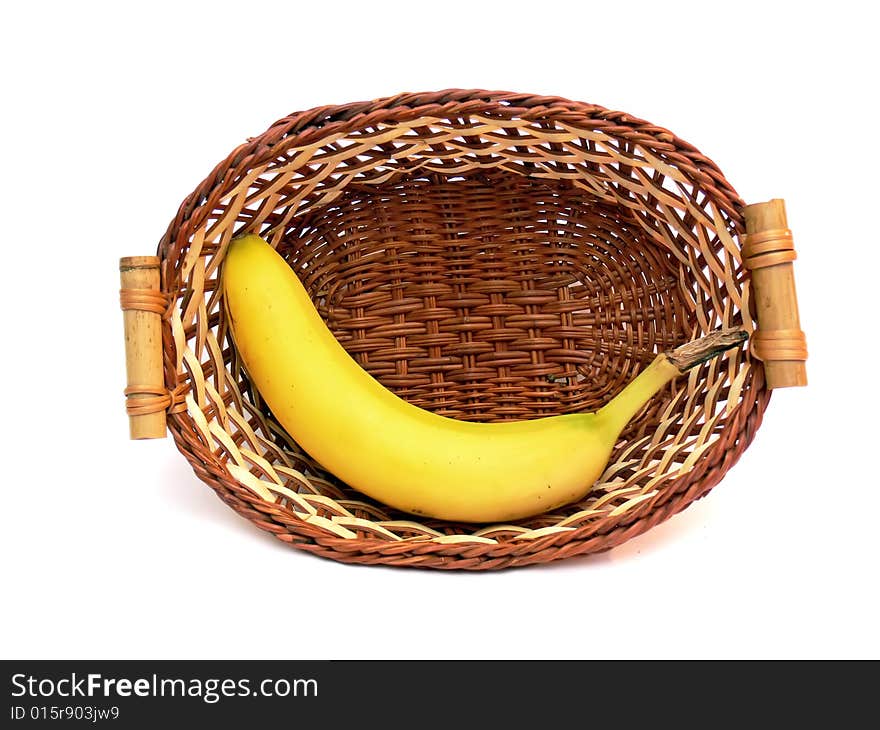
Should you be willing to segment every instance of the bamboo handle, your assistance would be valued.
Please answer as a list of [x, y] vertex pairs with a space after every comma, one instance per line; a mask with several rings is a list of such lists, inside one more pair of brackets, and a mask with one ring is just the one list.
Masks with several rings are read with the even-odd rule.
[[743, 263], [751, 272], [753, 301], [758, 328], [752, 336], [752, 350], [754, 355], [763, 361], [767, 386], [771, 389], [783, 387], [805, 386], [807, 382], [805, 362], [807, 358], [806, 340], [800, 324], [793, 266], [796, 257], [792, 234], [788, 227], [784, 202], [781, 198], [745, 206], [744, 211], [746, 234], [743, 246]]
[[159, 258], [154, 256], [139, 256], [120, 258], [120, 301], [123, 311], [127, 381], [125, 392], [131, 439], [163, 438], [166, 434], [166, 410], [171, 400], [164, 383], [161, 321], [165, 306], [165, 298], [160, 289]]

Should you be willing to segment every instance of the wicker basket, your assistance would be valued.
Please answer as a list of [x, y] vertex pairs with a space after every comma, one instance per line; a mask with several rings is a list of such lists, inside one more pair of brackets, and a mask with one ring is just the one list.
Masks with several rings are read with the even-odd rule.
[[[231, 152], [185, 201], [159, 244], [158, 257], [124, 259], [123, 307], [129, 332], [161, 334], [162, 350], [147, 341], [129, 351], [128, 407], [134, 435], [163, 435], [167, 426], [197, 475], [240, 515], [294, 547], [344, 562], [439, 568], [491, 569], [540, 563], [610, 549], [678, 513], [716, 485], [752, 441], [769, 399], [769, 362], [779, 365], [780, 385], [800, 384], [805, 356], [795, 306], [750, 309], [756, 273], [768, 274], [767, 291], [784, 290], [794, 253], [782, 208], [762, 204], [752, 216], [714, 163], [670, 132], [623, 113], [563, 99], [470, 89], [398, 96], [292, 114]], [[721, 326], [761, 327], [761, 364], [756, 358], [757, 337], [666, 387], [627, 427], [604, 475], [582, 502], [514, 524], [474, 525], [418, 519], [388, 508], [353, 490], [322, 469], [279, 427], [250, 384], [232, 343], [216, 286], [225, 248], [233, 236], [245, 230], [262, 234], [294, 265], [332, 331], [363, 367], [389, 388], [415, 404], [455, 418], [491, 421], [597, 409], [660, 352]], [[159, 263], [162, 281], [150, 283], [150, 264]], [[749, 219], [751, 252], [741, 248]], [[158, 366], [160, 382], [145, 384]]]

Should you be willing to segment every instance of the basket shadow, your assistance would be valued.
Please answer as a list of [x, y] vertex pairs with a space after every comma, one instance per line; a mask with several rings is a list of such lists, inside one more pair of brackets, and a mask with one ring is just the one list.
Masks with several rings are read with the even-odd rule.
[[708, 523], [712, 522], [712, 516], [706, 512], [712, 509], [712, 505], [700, 500], [643, 533], [629, 539], [617, 546], [602, 552], [583, 555], [547, 563], [542, 566], [552, 570], [581, 569], [593, 565], [606, 565], [610, 563], [632, 562], [659, 553], [666, 547], [672, 546], [689, 538], [693, 541], [700, 530], [705, 529]]
[[[442, 570], [414, 565], [403, 568], [399, 566], [377, 564], [365, 566], [343, 563], [315, 555], [310, 557], [339, 564], [398, 572], [407, 572], [414, 570], [421, 572], [465, 574], [489, 573], [506, 574], [537, 570], [563, 571], [573, 569], [580, 570], [605, 566], [611, 563], [639, 560], [643, 554], [651, 554], [660, 551], [664, 546], [674, 544], [704, 528], [713, 519], [706, 513], [713, 508], [707, 500], [699, 500], [663, 522], [609, 550], [529, 565], [505, 567], [493, 570]], [[246, 533], [279, 551], [290, 552], [292, 548], [263, 530], [259, 529], [239, 515], [214, 494], [212, 489], [198, 478], [188, 463], [181, 459], [169, 459], [164, 466], [160, 487], [161, 495], [176, 509], [180, 509], [202, 521], [214, 523], [242, 534]], [[303, 551], [292, 549], [298, 554]]]
[[282, 550], [287, 547], [263, 530], [257, 528], [251, 523], [239, 515], [221, 500], [209, 486], [198, 478], [186, 460], [175, 458], [168, 461], [164, 467], [160, 487], [160, 493], [174, 508], [185, 512], [203, 521], [221, 525], [237, 532], [253, 535]]

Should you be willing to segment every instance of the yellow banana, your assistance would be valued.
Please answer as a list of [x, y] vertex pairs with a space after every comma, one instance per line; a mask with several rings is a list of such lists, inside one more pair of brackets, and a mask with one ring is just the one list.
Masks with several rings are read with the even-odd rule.
[[602, 473], [623, 427], [659, 389], [682, 371], [743, 340], [746, 333], [727, 329], [672, 352], [660, 355], [603, 408], [594, 413], [578, 413], [517, 422], [479, 423], [460, 421], [428, 412], [394, 395], [358, 365], [329, 331], [292, 268], [261, 237], [251, 234], [234, 239], [227, 250], [222, 271], [223, 296], [235, 345], [242, 357], [251, 380], [279, 422], [312, 457], [346, 483], [388, 505], [410, 513], [449, 520], [473, 522], [509, 521], [540, 513], [584, 497]]

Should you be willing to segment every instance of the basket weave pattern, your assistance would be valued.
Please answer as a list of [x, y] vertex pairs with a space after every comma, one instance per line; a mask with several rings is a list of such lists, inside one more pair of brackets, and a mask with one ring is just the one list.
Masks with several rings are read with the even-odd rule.
[[709, 491], [751, 442], [769, 398], [760, 369], [743, 346], [695, 370], [660, 393], [626, 429], [604, 475], [583, 502], [513, 524], [473, 525], [414, 519], [367, 498], [323, 471], [280, 427], [254, 391], [232, 345], [216, 286], [224, 252], [233, 235], [246, 231], [263, 235], [294, 267], [332, 331], [361, 365], [387, 387], [421, 407], [460, 419], [496, 421], [596, 409], [612, 398], [655, 354], [720, 326], [755, 326], [749, 313], [749, 281], [741, 260], [742, 202], [713, 163], [672, 133], [622, 113], [558, 98], [457, 90], [407, 95], [292, 114], [232, 152], [184, 202], [160, 244], [163, 289], [171, 298], [164, 329], [165, 382], [176, 397], [169, 423], [174, 439], [197, 473], [232, 508], [264, 530], [297, 547], [342, 561], [447, 568], [487, 569], [530, 564], [609, 549], [663, 521]]

